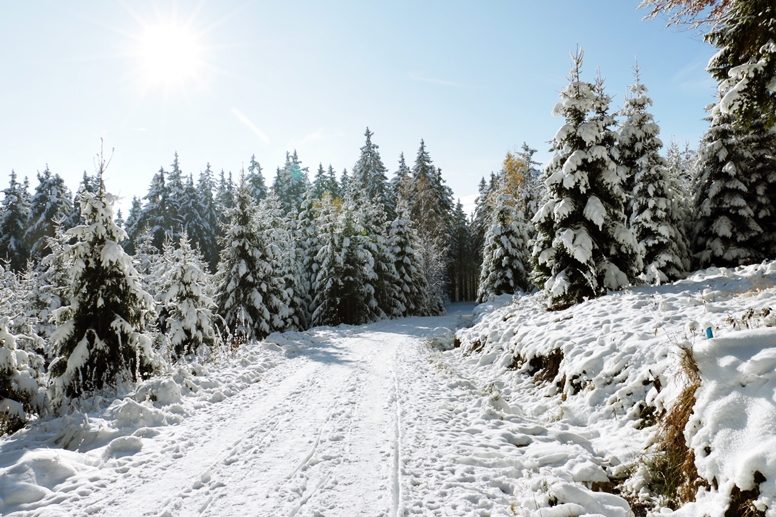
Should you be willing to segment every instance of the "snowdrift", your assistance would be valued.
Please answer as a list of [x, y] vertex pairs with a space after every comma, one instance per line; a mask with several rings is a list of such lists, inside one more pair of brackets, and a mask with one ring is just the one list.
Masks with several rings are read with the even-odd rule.
[[[533, 515], [646, 515], [650, 510], [686, 516], [722, 516], [728, 510], [776, 517], [776, 328], [776, 313], [776, 262], [734, 269], [710, 268], [670, 285], [627, 289], [556, 312], [547, 312], [542, 294], [498, 298], [476, 308], [473, 327], [456, 332], [457, 351], [474, 376], [493, 387], [494, 409], [501, 419], [517, 414], [557, 434], [560, 443], [551, 445], [535, 440], [516, 446], [515, 456], [537, 460], [533, 467], [522, 470], [523, 486], [514, 506], [516, 514]], [[689, 384], [681, 358], [689, 349], [700, 376], [692, 412], [683, 433], [697, 469], [692, 502], [683, 501], [666, 489], [666, 473], [656, 469], [654, 459], [666, 430], [662, 421]], [[707, 340], [707, 327], [714, 337]]]

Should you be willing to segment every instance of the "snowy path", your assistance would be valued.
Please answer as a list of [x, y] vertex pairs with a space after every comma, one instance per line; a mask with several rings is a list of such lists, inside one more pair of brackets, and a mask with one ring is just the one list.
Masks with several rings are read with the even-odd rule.
[[[257, 352], [266, 368], [255, 361], [232, 365], [233, 374], [250, 380], [237, 389], [212, 381], [199, 378], [198, 396], [184, 394], [180, 405], [156, 406], [155, 410], [189, 414], [177, 424], [132, 429], [79, 452], [55, 449], [33, 452], [19, 458], [19, 451], [33, 447], [35, 432], [32, 428], [26, 437], [6, 442], [0, 451], [0, 494], [5, 500], [4, 514], [16, 515], [239, 516], [291, 516], [516, 515], [520, 492], [531, 491], [531, 474], [553, 475], [553, 462], [600, 468], [587, 437], [541, 426], [512, 408], [506, 412], [499, 406], [498, 387], [466, 376], [480, 357], [464, 358], [458, 353], [443, 354], [428, 346], [428, 339], [458, 325], [471, 312], [471, 305], [462, 305], [444, 317], [406, 319], [340, 329], [314, 329], [306, 333], [282, 335], [276, 343], [293, 343], [291, 351], [270, 343]], [[228, 371], [214, 368], [207, 379], [217, 379]], [[37, 495], [27, 484], [42, 487]], [[52, 477], [59, 467], [65, 471]]]

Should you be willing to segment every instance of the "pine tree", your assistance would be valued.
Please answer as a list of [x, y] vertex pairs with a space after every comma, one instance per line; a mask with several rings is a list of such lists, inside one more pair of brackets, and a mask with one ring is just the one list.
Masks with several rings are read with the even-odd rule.
[[641, 266], [635, 239], [627, 227], [623, 207], [625, 199], [611, 147], [615, 138], [609, 128], [613, 121], [607, 112], [609, 97], [603, 92], [601, 82], [595, 85], [580, 80], [579, 73], [582, 61], [581, 49], [572, 58], [570, 84], [560, 92], [561, 102], [554, 107], [553, 114], [564, 116], [565, 123], [554, 137], [552, 148], [555, 154], [547, 167], [545, 183], [548, 188], [548, 197], [534, 218], [538, 232], [532, 256], [534, 267], [533, 281], [548, 293], [550, 305], [559, 308], [601, 295], [608, 289], [618, 289], [634, 280]]
[[272, 267], [277, 259], [275, 250], [259, 237], [263, 234], [256, 221], [258, 210], [247, 181], [242, 177], [234, 198], [234, 207], [227, 210], [228, 222], [222, 242], [222, 249], [217, 277], [217, 303], [219, 312], [232, 335], [239, 341], [262, 339], [275, 330], [284, 330], [290, 311], [288, 307], [289, 299], [281, 276]]
[[10, 179], [10, 186], [4, 190], [4, 198], [2, 202], [2, 219], [0, 219], [0, 261], [6, 261], [12, 271], [21, 271], [25, 268], [29, 252], [25, 244], [24, 238], [29, 217], [29, 204], [26, 200], [28, 196], [24, 193], [24, 185], [18, 183], [16, 173], [12, 169]]
[[178, 241], [181, 232], [186, 226], [187, 222], [185, 213], [186, 197], [186, 189], [183, 174], [180, 168], [179, 158], [177, 152], [175, 152], [174, 159], [167, 177], [166, 186], [167, 199], [166, 208], [167, 208], [166, 217], [167, 225], [165, 229], [169, 236], [174, 242]]
[[173, 222], [170, 218], [170, 213], [169, 209], [170, 199], [169, 191], [166, 184], [165, 171], [161, 168], [153, 177], [148, 192], [144, 198], [147, 201], [143, 208], [138, 226], [140, 228], [148, 228], [152, 234], [154, 246], [161, 251], [166, 235], [172, 231]]
[[369, 320], [375, 320], [401, 317], [406, 311], [404, 296], [398, 285], [399, 277], [395, 267], [395, 259], [388, 244], [388, 231], [385, 211], [381, 203], [364, 199], [358, 204], [353, 206], [358, 219], [358, 225], [361, 229], [361, 235], [355, 236], [362, 247], [369, 252], [370, 262], [367, 270], [374, 273], [364, 280], [372, 287], [376, 304], [366, 303], [370, 309]]
[[452, 286], [452, 301], [472, 300], [476, 298], [479, 262], [473, 251], [473, 242], [472, 229], [459, 199], [453, 214], [453, 222], [450, 243], [450, 257], [452, 264], [450, 278]]
[[776, 7], [771, 0], [736, 0], [728, 3], [729, 7], [705, 36], [706, 40], [720, 49], [710, 61], [707, 69], [718, 82], [723, 95], [718, 106], [722, 114], [731, 115], [733, 124], [742, 129], [749, 129], [752, 124], [762, 124], [766, 130], [776, 125], [776, 93], [773, 88], [776, 74]]
[[208, 264], [211, 272], [216, 271], [220, 250], [218, 244], [218, 239], [222, 234], [222, 229], [219, 223], [219, 212], [214, 200], [213, 193], [215, 189], [212, 173], [209, 162], [206, 169], [200, 174], [197, 185], [197, 210], [202, 227], [192, 227], [189, 236], [194, 244], [202, 253], [205, 260]]
[[295, 236], [297, 232], [296, 219], [284, 216], [282, 203], [272, 191], [259, 205], [256, 220], [260, 239], [272, 250], [270, 267], [276, 276], [282, 280], [283, 286], [288, 297], [286, 301], [287, 309], [287, 315], [283, 317], [284, 322], [282, 326], [278, 326], [274, 330], [302, 330], [308, 328], [309, 314], [309, 303], [302, 272], [302, 258], [299, 252]]
[[252, 155], [249, 165], [246, 179], [250, 185], [253, 197], [257, 204], [267, 196], [267, 189], [265, 183], [260, 164], [255, 159], [255, 155]]
[[47, 238], [55, 236], [55, 225], [66, 219], [73, 212], [71, 195], [62, 178], [57, 174], [52, 175], [47, 166], [43, 173], [38, 173], [38, 179], [39, 183], [31, 200], [29, 222], [25, 235], [26, 246], [30, 251], [30, 258], [37, 263], [47, 252]]
[[286, 163], [282, 169], [278, 168], [276, 177], [273, 184], [272, 189], [282, 204], [284, 213], [287, 214], [293, 211], [297, 211], [303, 200], [304, 196], [309, 184], [308, 171], [306, 167], [301, 167], [301, 162], [298, 158], [296, 151], [291, 155], [286, 152]]
[[747, 150], [747, 159], [745, 176], [748, 193], [747, 200], [752, 211], [755, 222], [761, 227], [763, 231], [761, 236], [752, 241], [752, 246], [759, 255], [768, 259], [776, 258], [776, 134], [771, 130], [767, 130], [765, 116], [751, 123], [748, 129], [735, 129], [736, 133], [740, 134], [741, 145]]
[[[528, 260], [527, 246], [529, 238], [527, 225], [523, 217], [523, 212], [517, 208], [517, 200], [504, 192], [495, 197], [490, 226], [486, 234], [486, 240], [483, 251], [483, 259], [477, 298], [479, 302], [487, 301], [490, 295], [512, 294], [527, 290], [529, 285], [527, 264]], [[501, 192], [507, 188], [502, 187]]]
[[321, 214], [321, 200], [325, 196], [330, 200], [335, 198], [325, 190], [322, 198], [317, 198], [315, 194], [315, 190], [311, 188], [306, 195], [298, 214], [294, 231], [294, 240], [296, 248], [296, 256], [298, 260], [298, 273], [301, 291], [300, 295], [304, 302], [307, 326], [312, 325], [313, 304], [314, 296], [313, 287], [318, 269], [315, 258], [320, 248], [318, 235], [319, 227], [319, 218]]
[[81, 197], [81, 212], [87, 224], [68, 230], [67, 234], [77, 240], [66, 248], [72, 264], [72, 283], [69, 290], [67, 304], [55, 312], [59, 326], [52, 336], [57, 357], [51, 365], [50, 370], [55, 382], [58, 399], [83, 395], [126, 380], [143, 378], [153, 371], [156, 361], [150, 339], [142, 333], [144, 327], [153, 317], [153, 298], [144, 291], [131, 259], [118, 243], [126, 238], [126, 233], [114, 224], [112, 207], [117, 198], [101, 187], [105, 164], [101, 153], [98, 159], [98, 175], [100, 186], [96, 195], [85, 191]]
[[410, 176], [411, 172], [410, 168], [407, 166], [403, 151], [399, 158], [399, 165], [396, 172], [389, 182], [389, 187], [392, 201], [394, 206], [398, 206], [398, 201], [400, 194], [400, 188], [404, 183], [406, 178]]
[[391, 219], [394, 217], [395, 207], [387, 181], [387, 170], [383, 163], [378, 150], [378, 146], [371, 141], [373, 134], [368, 127], [365, 132], [365, 145], [360, 149], [361, 155], [353, 167], [349, 191], [355, 200], [360, 201], [362, 198], [371, 202], [380, 204]]
[[764, 237], [763, 228], [757, 223], [751, 204], [752, 193], [747, 185], [747, 167], [751, 159], [751, 154], [742, 144], [739, 134], [733, 126], [731, 116], [723, 113], [716, 104], [711, 110], [711, 126], [702, 139], [698, 161], [699, 175], [696, 182], [695, 223], [693, 230], [692, 247], [696, 264], [700, 267], [718, 266], [733, 267], [760, 261], [762, 257], [757, 248], [757, 241]]
[[200, 254], [192, 247], [185, 230], [181, 235], [177, 249], [171, 241], [165, 244], [163, 253], [155, 269], [155, 273], [158, 278], [156, 299], [159, 305], [159, 328], [169, 338], [173, 358], [179, 358], [192, 353], [206, 354], [215, 344], [214, 317], [212, 311], [215, 307], [212, 297], [212, 279]]
[[133, 196], [131, 206], [125, 222], [123, 226], [128, 236], [127, 240], [123, 244], [125, 250], [128, 254], [133, 255], [135, 251], [135, 241], [142, 229], [139, 225], [141, 224], [142, 212], [142, 205], [141, 201], [137, 196]]
[[440, 314], [444, 312], [444, 300], [450, 274], [449, 249], [447, 245], [452, 225], [452, 191], [445, 185], [440, 172], [433, 164], [422, 139], [411, 174], [400, 188], [399, 202], [406, 201], [410, 208], [412, 221], [423, 221], [423, 225], [419, 229], [421, 240], [422, 271], [426, 274], [427, 282], [431, 291], [428, 299], [430, 304], [429, 313]]
[[327, 172], [327, 178], [325, 190], [333, 199], [342, 198], [343, 194], [343, 189], [340, 185], [336, 178], [336, 174], [333, 168], [330, 163]]
[[370, 262], [371, 257], [360, 245], [358, 237], [361, 233], [354, 218], [353, 210], [338, 207], [328, 196], [324, 196], [321, 206], [319, 242], [320, 248], [316, 257], [318, 269], [313, 288], [315, 295], [313, 306], [312, 325], [364, 324], [369, 321], [370, 315], [376, 304], [373, 287], [365, 281], [372, 276], [366, 267]]
[[[222, 226], [227, 224], [229, 220], [227, 213], [229, 210], [235, 206], [235, 194], [231, 171], [226, 178], [225, 173], [221, 170], [215, 196], [215, 205], [219, 212], [219, 225]], [[223, 237], [223, 232], [219, 232], [219, 237]]]
[[626, 184], [631, 186], [631, 201], [627, 203], [630, 225], [638, 243], [644, 266], [644, 281], [657, 285], [684, 277], [687, 268], [686, 259], [687, 241], [682, 225], [682, 215], [675, 212], [676, 207], [667, 162], [659, 153], [663, 142], [658, 138], [659, 128], [647, 108], [652, 105], [652, 100], [647, 96], [648, 90], [640, 81], [639, 67], [635, 67], [635, 82], [630, 88], [621, 115], [626, 117], [619, 129], [619, 143], [620, 161], [625, 170]]
[[319, 167], [316, 172], [315, 176], [312, 183], [312, 195], [317, 199], [322, 198], [327, 191], [328, 178], [324, 169], [322, 163], [319, 163]]
[[422, 316], [431, 315], [426, 312], [428, 305], [426, 299], [429, 291], [427, 282], [420, 265], [422, 258], [419, 254], [420, 244], [420, 238], [409, 215], [409, 209], [406, 203], [400, 203], [397, 209], [397, 216], [391, 223], [390, 233], [388, 242], [395, 260], [394, 264], [398, 277], [398, 287], [403, 294], [405, 309], [404, 316]]

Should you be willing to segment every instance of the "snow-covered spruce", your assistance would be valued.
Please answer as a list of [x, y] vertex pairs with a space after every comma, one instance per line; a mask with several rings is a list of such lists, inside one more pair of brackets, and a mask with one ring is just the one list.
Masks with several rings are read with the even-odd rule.
[[218, 310], [232, 336], [240, 342], [264, 338], [273, 331], [285, 329], [287, 319], [290, 315], [289, 296], [285, 289], [284, 281], [277, 267], [279, 259], [277, 246], [265, 241], [263, 229], [258, 226], [257, 217], [258, 209], [246, 180], [243, 176], [235, 193], [234, 207], [227, 210], [228, 221], [222, 241], [222, 249], [217, 276], [217, 297]]
[[259, 238], [266, 245], [271, 247], [273, 260], [272, 269], [277, 277], [281, 278], [288, 298], [287, 305], [287, 313], [283, 318], [284, 322], [282, 328], [288, 330], [300, 330], [308, 327], [309, 315], [308, 309], [309, 304], [304, 281], [300, 274], [302, 259], [295, 240], [297, 216], [296, 209], [284, 216], [282, 205], [273, 191], [260, 202], [256, 218], [257, 228], [260, 233]]
[[278, 168], [277, 173], [272, 186], [272, 191], [276, 194], [282, 205], [284, 214], [288, 214], [292, 211], [298, 211], [309, 185], [308, 171], [308, 167], [302, 167], [295, 149], [293, 154], [286, 153], [286, 161], [283, 168]]
[[642, 267], [634, 236], [626, 224], [623, 206], [625, 199], [612, 148], [616, 135], [609, 129], [614, 120], [607, 113], [610, 97], [604, 93], [601, 81], [596, 85], [582, 81], [579, 76], [583, 56], [581, 49], [572, 59], [570, 83], [560, 94], [562, 101], [555, 106], [552, 114], [564, 116], [565, 122], [553, 139], [554, 156], [545, 171], [545, 183], [548, 189], [548, 198], [533, 219], [538, 232], [532, 255], [534, 267], [533, 281], [548, 293], [550, 306], [562, 307], [601, 295], [607, 290], [616, 290], [632, 282]]
[[40, 371], [43, 365], [43, 358], [32, 352], [25, 351], [17, 346], [18, 337], [10, 333], [10, 320], [6, 317], [0, 317], [0, 435], [13, 432], [24, 426], [32, 413], [41, 413], [45, 407], [45, 390], [41, 385]]
[[383, 163], [379, 153], [378, 146], [372, 142], [371, 137], [375, 134], [367, 128], [365, 132], [365, 145], [360, 149], [361, 154], [353, 168], [348, 193], [353, 199], [358, 201], [367, 200], [379, 204], [385, 211], [389, 218], [392, 218], [395, 212], [395, 200], [390, 191], [387, 178], [387, 169]]
[[371, 259], [370, 269], [374, 274], [367, 279], [374, 291], [374, 295], [377, 306], [371, 309], [370, 320], [401, 317], [406, 310], [404, 295], [399, 285], [399, 276], [395, 266], [395, 258], [388, 243], [388, 232], [386, 220], [386, 213], [381, 203], [364, 199], [356, 204], [356, 211], [361, 234], [357, 236], [360, 246], [367, 250]]
[[762, 234], [753, 240], [751, 244], [752, 248], [763, 258], [776, 258], [776, 132], [766, 129], [766, 117], [762, 116], [751, 123], [746, 130], [739, 129], [735, 130], [740, 136], [741, 144], [746, 150], [747, 162], [745, 176], [748, 193], [747, 200], [752, 211], [754, 220], [763, 230]]
[[363, 247], [362, 234], [354, 213], [347, 207], [341, 207], [333, 202], [328, 195], [324, 195], [321, 204], [318, 236], [320, 248], [316, 256], [317, 272], [313, 286], [314, 295], [312, 325], [364, 324], [368, 322], [378, 307], [370, 281], [376, 276], [372, 268], [373, 260], [370, 251]]
[[720, 109], [722, 113], [734, 116], [739, 127], [746, 128], [764, 117], [766, 128], [772, 128], [776, 121], [776, 43], [773, 36], [776, 29], [776, 6], [769, 0], [732, 1], [726, 7], [712, 29], [706, 34], [705, 39], [720, 49], [709, 62], [707, 69], [718, 82], [721, 94]]
[[157, 311], [159, 316], [159, 330], [169, 338], [171, 356], [176, 359], [195, 352], [205, 356], [215, 343], [214, 318], [212, 311], [215, 307], [212, 297], [212, 278], [199, 252], [192, 248], [187, 234], [184, 230], [179, 239], [178, 248], [171, 241], [165, 244], [163, 254], [155, 266]]
[[529, 284], [528, 273], [526, 266], [527, 261], [528, 229], [522, 214], [515, 205], [516, 199], [503, 193], [495, 197], [490, 227], [486, 233], [486, 238], [483, 250], [483, 259], [478, 292], [478, 302], [484, 302], [492, 295], [511, 294], [528, 289]]
[[[68, 290], [67, 305], [55, 311], [58, 327], [51, 337], [55, 345], [56, 358], [49, 367], [55, 386], [55, 402], [61, 401], [63, 396], [74, 397], [125, 381], [138, 380], [150, 374], [156, 366], [158, 357], [151, 347], [151, 341], [142, 331], [154, 316], [152, 297], [144, 290], [132, 261], [120, 244], [128, 235], [114, 223], [112, 206], [118, 197], [107, 192], [101, 187], [96, 194], [83, 192], [80, 199], [81, 213], [86, 223], [68, 230], [66, 234], [76, 241], [65, 248], [72, 265], [72, 282]], [[104, 167], [101, 161], [100, 178]]]
[[620, 113], [625, 119], [619, 127], [619, 153], [621, 165], [625, 168], [626, 180], [626, 193], [631, 196], [625, 207], [631, 228], [637, 240], [644, 265], [643, 279], [648, 283], [658, 284], [682, 278], [690, 267], [687, 238], [683, 228], [684, 221], [673, 196], [674, 192], [668, 173], [666, 160], [658, 153], [663, 144], [658, 137], [659, 128], [648, 108], [653, 102], [647, 95], [648, 89], [640, 82], [639, 68], [635, 67], [635, 83], [629, 87], [629, 94]]
[[29, 252], [25, 244], [24, 237], [29, 215], [28, 194], [25, 190], [25, 186], [17, 181], [16, 173], [12, 169], [9, 187], [4, 190], [4, 198], [0, 207], [0, 260], [6, 261], [12, 270], [21, 271], [25, 267]]
[[751, 193], [747, 183], [747, 167], [750, 161], [749, 151], [744, 147], [739, 133], [733, 125], [732, 116], [722, 113], [718, 104], [711, 106], [711, 125], [701, 142], [698, 167], [699, 175], [696, 181], [695, 218], [692, 240], [692, 248], [697, 267], [718, 266], [736, 266], [760, 261], [762, 257], [757, 248], [757, 241], [764, 238], [763, 229], [757, 222], [751, 204]]
[[419, 248], [419, 236], [410, 217], [408, 208], [405, 203], [400, 203], [397, 209], [397, 216], [391, 223], [388, 244], [393, 256], [398, 279], [397, 287], [401, 290], [405, 311], [404, 315], [426, 315], [424, 309], [426, 305], [425, 300], [428, 290], [426, 279], [419, 267], [421, 258], [416, 250]]
[[45, 255], [49, 253], [47, 238], [54, 237], [55, 227], [63, 221], [72, 211], [72, 204], [70, 191], [66, 186], [63, 179], [57, 174], [52, 174], [48, 167], [42, 173], [38, 173], [38, 179], [39, 183], [31, 200], [28, 225], [25, 234], [26, 245], [30, 252], [30, 258], [37, 262]]

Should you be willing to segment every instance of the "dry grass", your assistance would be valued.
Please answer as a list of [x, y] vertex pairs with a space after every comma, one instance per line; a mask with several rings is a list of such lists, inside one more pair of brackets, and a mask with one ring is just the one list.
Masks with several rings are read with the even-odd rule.
[[693, 408], [696, 400], [695, 395], [701, 384], [700, 374], [691, 348], [681, 348], [680, 372], [685, 382], [684, 388], [671, 409], [662, 416], [659, 423], [661, 436], [657, 451], [650, 459], [648, 465], [652, 475], [651, 489], [655, 493], [662, 495], [672, 508], [676, 508], [685, 503], [693, 501], [699, 487], [708, 485], [705, 481], [699, 477], [695, 463], [694, 451], [688, 447], [684, 435], [684, 430], [693, 412]]

